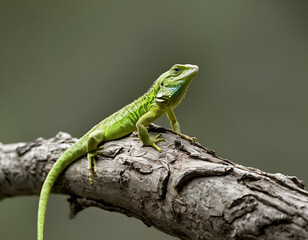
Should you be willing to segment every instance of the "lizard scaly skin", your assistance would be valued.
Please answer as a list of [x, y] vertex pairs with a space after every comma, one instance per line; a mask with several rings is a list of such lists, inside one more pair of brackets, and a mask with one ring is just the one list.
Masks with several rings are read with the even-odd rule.
[[159, 138], [160, 134], [152, 138], [150, 137], [146, 127], [165, 113], [166, 113], [174, 132], [180, 133], [180, 127], [173, 110], [183, 99], [192, 80], [195, 77], [199, 70], [198, 66], [187, 64], [175, 64], [171, 69], [164, 73], [156, 80], [151, 88], [142, 96], [130, 104], [121, 109], [94, 126], [91, 130], [78, 140], [75, 144], [65, 151], [52, 167], [47, 176], [42, 187], [39, 200], [37, 224], [37, 240], [43, 240], [44, 225], [46, 208], [49, 195], [52, 187], [57, 178], [66, 167], [79, 158], [87, 154], [89, 162], [89, 168], [90, 172], [89, 179], [92, 184], [92, 177], [96, 172], [96, 156], [102, 148], [101, 144], [105, 142], [120, 138], [136, 130], [138, 131], [139, 138], [145, 146], [152, 146], [161, 153], [161, 149], [155, 144], [165, 139]]

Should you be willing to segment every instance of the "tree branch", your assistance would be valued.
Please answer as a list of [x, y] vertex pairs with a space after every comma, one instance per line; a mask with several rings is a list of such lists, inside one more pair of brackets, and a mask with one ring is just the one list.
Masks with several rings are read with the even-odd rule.
[[[186, 140], [168, 130], [151, 124], [149, 132], [162, 132], [166, 142], [159, 143], [163, 153], [158, 153], [154, 148], [143, 147], [136, 133], [121, 139], [105, 143], [103, 152], [97, 163], [97, 175], [93, 180], [94, 185], [90, 185], [88, 177], [88, 162], [85, 157], [72, 164], [61, 175], [53, 189], [54, 193], [63, 193], [71, 195], [70, 200], [72, 217], [85, 208], [93, 206], [110, 211], [120, 212], [140, 219], [148, 226], [153, 226], [166, 233], [184, 239], [308, 239], [308, 192], [304, 190], [304, 183], [295, 177], [285, 176], [281, 174], [270, 174], [254, 168], [250, 168], [235, 164], [230, 161], [216, 156], [214, 151], [208, 150], [197, 143]], [[59, 133], [54, 138], [48, 139], [39, 138], [31, 142], [11, 144], [0, 144], [0, 199], [12, 196], [23, 195], [38, 195], [43, 182], [49, 170], [60, 155], [77, 140], [66, 133]]]

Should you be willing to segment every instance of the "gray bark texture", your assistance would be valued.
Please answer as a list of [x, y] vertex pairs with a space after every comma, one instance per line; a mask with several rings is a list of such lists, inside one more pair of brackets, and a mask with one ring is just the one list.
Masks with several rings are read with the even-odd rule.
[[[90, 185], [88, 177], [88, 162], [85, 156], [69, 166], [58, 179], [53, 189], [54, 193], [70, 194], [71, 215], [72, 217], [85, 208], [93, 206], [110, 211], [116, 211], [140, 219], [148, 226], [152, 226], [166, 233], [181, 239], [280, 239], [308, 239], [308, 192], [304, 190], [304, 184], [297, 177], [267, 173], [254, 168], [244, 167], [215, 155], [214, 151], [207, 149], [196, 142], [191, 142], [161, 127], [150, 125], [149, 130], [151, 135], [161, 132], [166, 141], [158, 144], [163, 149], [161, 153], [150, 147], [143, 147], [136, 133], [124, 138], [105, 143], [103, 153], [97, 160], [97, 176], [93, 178], [93, 185]], [[12, 196], [38, 194], [46, 175], [59, 156], [77, 140], [66, 133], [60, 133], [50, 139], [39, 138], [29, 143], [0, 144], [0, 199]]]

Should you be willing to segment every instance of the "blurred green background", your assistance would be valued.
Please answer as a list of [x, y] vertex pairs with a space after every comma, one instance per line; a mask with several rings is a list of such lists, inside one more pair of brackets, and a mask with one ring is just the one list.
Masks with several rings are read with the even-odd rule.
[[[25, 1], [0, 0], [0, 141], [4, 143], [29, 141], [38, 137], [50, 138], [60, 131], [66, 131], [78, 138], [99, 121], [143, 94], [157, 77], [176, 63], [186, 63], [197, 64], [200, 68], [200, 73], [191, 85], [186, 98], [175, 111], [184, 133], [196, 137], [204, 146], [216, 150], [218, 155], [247, 166], [257, 167], [265, 171], [294, 175], [308, 183], [307, 168], [308, 90], [308, 1], [268, 1], [264, 0], [204, 1], [78, 1], [74, 0], [50, 1], [29, 0]], [[175, 239], [132, 218], [95, 209], [88, 209], [80, 213], [75, 220], [69, 221], [67, 196], [52, 196], [48, 206], [45, 239]], [[36, 212], [38, 196], [8, 198], [0, 203], [0, 239], [36, 239]], [[158, 124], [170, 127], [165, 116]]]

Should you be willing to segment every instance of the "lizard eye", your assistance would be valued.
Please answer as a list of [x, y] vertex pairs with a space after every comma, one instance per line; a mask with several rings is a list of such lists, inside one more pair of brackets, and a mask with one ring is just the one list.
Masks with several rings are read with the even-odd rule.
[[161, 86], [164, 86], [164, 83], [162, 81]]
[[177, 67], [176, 67], [172, 70], [176, 73], [178, 73], [180, 69]]

